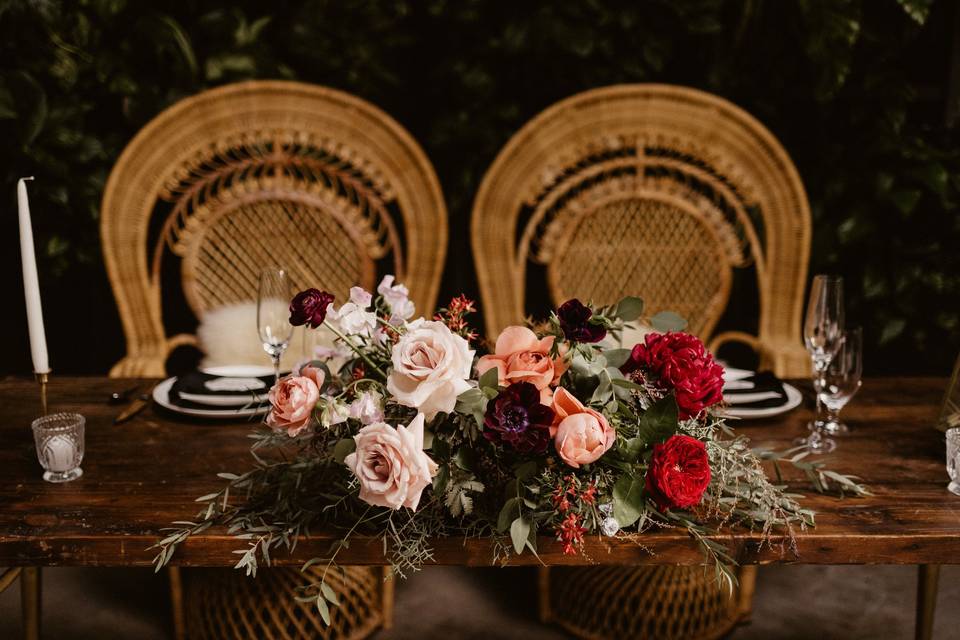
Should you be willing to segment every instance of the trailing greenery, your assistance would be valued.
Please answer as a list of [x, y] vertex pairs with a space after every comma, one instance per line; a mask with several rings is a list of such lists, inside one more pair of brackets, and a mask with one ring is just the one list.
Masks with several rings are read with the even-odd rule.
[[[812, 268], [845, 274], [852, 319], [864, 324], [868, 371], [946, 372], [960, 347], [960, 218], [957, 214], [960, 164], [956, 133], [944, 125], [952, 3], [923, 0], [631, 0], [508, 3], [489, 0], [362, 2], [355, 0], [277, 0], [271, 3], [188, 0], [149, 3], [124, 0], [0, 0], [0, 135], [5, 142], [0, 181], [10, 212], [16, 177], [37, 175], [31, 191], [46, 308], [78, 308], [91, 297], [103, 303], [84, 306], [89, 323], [48, 323], [57, 370], [103, 371], [118, 358], [123, 346], [95, 338], [120, 332], [99, 250], [98, 207], [107, 175], [125, 144], [152, 116], [179, 99], [215, 85], [252, 78], [292, 78], [341, 88], [378, 104], [412, 131], [438, 169], [451, 214], [451, 258], [443, 293], [476, 292], [467, 234], [470, 205], [481, 176], [501, 146], [523, 123], [554, 101], [589, 88], [620, 82], [669, 82], [697, 87], [725, 96], [759, 117], [783, 142], [799, 168], [811, 200], [815, 226]], [[16, 224], [5, 215], [6, 272], [17, 272]], [[27, 370], [29, 361], [25, 345], [3, 361], [8, 370]], [[745, 309], [725, 320], [730, 325], [750, 323]], [[10, 299], [18, 298], [16, 278], [10, 278]]]

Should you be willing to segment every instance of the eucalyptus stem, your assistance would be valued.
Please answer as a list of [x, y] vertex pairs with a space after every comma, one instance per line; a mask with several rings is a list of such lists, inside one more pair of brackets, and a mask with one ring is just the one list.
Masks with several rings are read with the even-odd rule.
[[329, 329], [368, 365], [378, 374], [386, 381], [386, 375], [358, 346], [354, 344], [342, 333], [339, 330], [326, 320], [324, 320], [323, 325]]

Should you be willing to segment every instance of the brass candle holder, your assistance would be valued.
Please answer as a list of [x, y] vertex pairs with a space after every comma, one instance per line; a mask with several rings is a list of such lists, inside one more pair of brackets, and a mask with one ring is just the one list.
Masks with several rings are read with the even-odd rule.
[[40, 393], [41, 415], [44, 416], [48, 415], [47, 388], [49, 380], [49, 372], [45, 372], [43, 373], [35, 373], [35, 378], [40, 388]]

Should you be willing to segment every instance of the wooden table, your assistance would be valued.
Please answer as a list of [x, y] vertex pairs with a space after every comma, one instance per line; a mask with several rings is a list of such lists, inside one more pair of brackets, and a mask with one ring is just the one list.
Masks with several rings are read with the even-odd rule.
[[[104, 403], [109, 393], [126, 389], [138, 381], [98, 378], [64, 378], [53, 376], [49, 392], [51, 410], [77, 411], [88, 418], [82, 479], [60, 486], [42, 481], [29, 425], [39, 412], [38, 388], [30, 378], [9, 378], [0, 383], [0, 566], [150, 566], [155, 552], [148, 549], [172, 521], [190, 519], [197, 511], [193, 500], [220, 487], [217, 471], [241, 472], [248, 468], [248, 422], [195, 424], [148, 410], [119, 427], [111, 422], [121, 408]], [[843, 416], [853, 430], [829, 457], [831, 468], [863, 477], [875, 496], [843, 499], [815, 494], [801, 473], [787, 474], [808, 497], [804, 504], [817, 511], [817, 527], [797, 533], [797, 555], [761, 541], [760, 534], [735, 529], [719, 537], [732, 546], [740, 563], [881, 564], [923, 564], [919, 604], [928, 607], [935, 593], [937, 565], [960, 563], [960, 499], [947, 491], [943, 435], [932, 428], [946, 383], [943, 379], [907, 378], [903, 379], [868, 379]], [[643, 540], [653, 555], [632, 544], [594, 536], [587, 541], [587, 555], [564, 556], [558, 543], [546, 537], [538, 541], [539, 557], [549, 564], [698, 564], [702, 558], [695, 544], [681, 531], [650, 532]], [[244, 546], [221, 530], [212, 529], [180, 546], [172, 562], [182, 566], [233, 566], [237, 557], [231, 552]], [[738, 423], [737, 428], [759, 445], [783, 449], [804, 432], [812, 413], [806, 406], [778, 419]], [[437, 564], [488, 566], [492, 559], [491, 545], [481, 540], [438, 539], [434, 551]], [[365, 543], [356, 539], [338, 560], [343, 564], [384, 564], [380, 539]], [[273, 562], [294, 565], [327, 551], [331, 538], [322, 535], [301, 542], [294, 557], [278, 553]], [[538, 562], [526, 553], [511, 563], [532, 564]], [[920, 616], [918, 625], [927, 625], [932, 616]]]

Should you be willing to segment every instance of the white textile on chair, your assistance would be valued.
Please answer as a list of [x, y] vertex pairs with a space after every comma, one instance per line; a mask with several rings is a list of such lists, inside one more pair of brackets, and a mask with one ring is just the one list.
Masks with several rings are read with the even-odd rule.
[[[199, 347], [204, 354], [201, 368], [230, 365], [271, 365], [271, 360], [262, 347], [257, 328], [256, 303], [249, 302], [227, 305], [211, 310], [204, 314], [197, 331]], [[329, 349], [334, 348], [334, 334], [324, 327], [315, 330], [297, 326], [289, 346], [281, 360], [281, 371], [290, 370], [300, 362], [316, 357], [316, 348]], [[336, 368], [344, 361], [329, 363]]]

